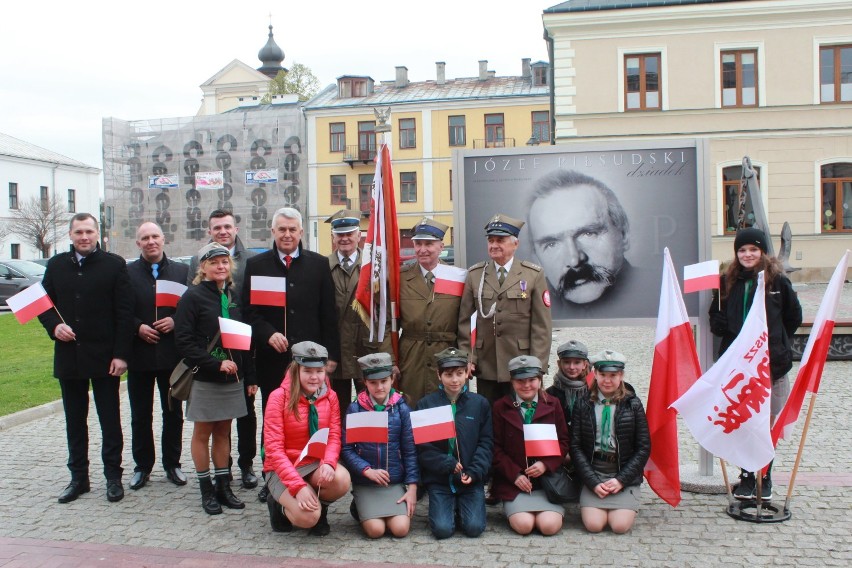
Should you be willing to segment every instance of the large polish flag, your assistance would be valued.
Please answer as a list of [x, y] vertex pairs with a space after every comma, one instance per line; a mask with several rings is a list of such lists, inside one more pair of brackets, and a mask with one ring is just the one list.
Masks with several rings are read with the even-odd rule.
[[178, 302], [187, 289], [187, 286], [177, 282], [166, 280], [156, 280], [155, 307], [176, 307]]
[[646, 412], [651, 441], [651, 454], [643, 472], [652, 490], [671, 506], [676, 507], [681, 500], [680, 483], [679, 449], [676, 413], [670, 406], [694, 384], [701, 372], [692, 330], [670, 254], [669, 249], [665, 247], [660, 301], [656, 329], [654, 356]]
[[559, 445], [555, 424], [523, 424], [525, 452], [527, 456], [558, 456], [562, 455]]
[[711, 368], [695, 382], [685, 394], [672, 404], [682, 416], [696, 440], [708, 451], [748, 471], [758, 471], [769, 463], [775, 454], [769, 430], [771, 376], [769, 362], [767, 325], [766, 321], [764, 273], [760, 272], [753, 302], [740, 332], [734, 341]]
[[346, 415], [346, 443], [388, 443], [388, 412], [370, 411], [372, 412], [357, 412]]
[[40, 282], [37, 282], [22, 291], [8, 298], [6, 302], [20, 324], [24, 324], [46, 311], [55, 306]]
[[455, 424], [450, 404], [438, 407], [416, 411], [410, 413], [413, 435], [415, 444], [419, 444], [452, 438], [456, 437]]
[[249, 350], [251, 344], [252, 330], [251, 326], [235, 320], [218, 317], [219, 321], [223, 348], [228, 349]]
[[329, 432], [329, 428], [325, 427], [317, 430], [311, 437], [305, 447], [300, 454], [294, 466], [299, 465], [305, 457], [310, 457], [318, 459], [323, 459], [328, 441]]
[[848, 249], [836, 268], [824, 295], [809, 335], [805, 350], [802, 357], [795, 383], [784, 407], [778, 416], [772, 429], [772, 441], [775, 445], [780, 438], [788, 439], [799, 417], [806, 392], [817, 393], [832, 337], [836, 314], [850, 260], [850, 252]]
[[286, 306], [286, 277], [251, 276], [250, 303], [253, 305], [264, 305], [282, 307]]
[[690, 293], [704, 290], [715, 289], [719, 289], [720, 285], [720, 264], [718, 260], [711, 260], [684, 267], [684, 293]]
[[467, 270], [463, 268], [442, 264], [438, 264], [432, 271], [435, 277], [434, 290], [437, 293], [442, 293], [460, 297], [463, 293], [464, 285], [467, 275]]

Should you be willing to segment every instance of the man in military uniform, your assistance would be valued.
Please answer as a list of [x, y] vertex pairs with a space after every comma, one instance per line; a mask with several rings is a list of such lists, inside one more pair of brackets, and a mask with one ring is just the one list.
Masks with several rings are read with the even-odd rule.
[[[511, 379], [508, 370], [508, 362], [518, 355], [533, 355], [543, 362], [549, 361], [552, 328], [549, 292], [543, 269], [532, 262], [513, 258], [518, 245], [518, 235], [525, 222], [498, 213], [485, 227], [490, 260], [476, 264], [469, 269], [462, 297], [458, 323], [459, 347], [471, 353], [477, 384], [477, 391], [493, 403], [509, 391]], [[475, 345], [471, 345], [471, 329], [470, 320], [475, 311], [477, 316]]]
[[410, 398], [410, 404], [413, 408], [420, 399], [437, 389], [434, 355], [457, 344], [457, 329], [461, 296], [434, 291], [434, 271], [439, 263], [439, 256], [444, 247], [443, 238], [449, 226], [424, 217], [414, 227], [412, 231], [416, 262], [402, 268], [400, 276], [401, 327], [402, 331], [399, 344], [400, 354], [401, 389]]
[[346, 410], [352, 399], [352, 382], [355, 381], [356, 389], [360, 391], [363, 387], [358, 357], [381, 351], [392, 355], [391, 335], [386, 334], [383, 342], [369, 342], [369, 329], [352, 306], [359, 278], [362, 252], [358, 246], [360, 239], [360, 212], [352, 210], [341, 210], [324, 221], [331, 224], [332, 239], [335, 250], [328, 257], [334, 286], [341, 346], [341, 362], [331, 375], [332, 387], [337, 394], [341, 410], [341, 416], [345, 416]]

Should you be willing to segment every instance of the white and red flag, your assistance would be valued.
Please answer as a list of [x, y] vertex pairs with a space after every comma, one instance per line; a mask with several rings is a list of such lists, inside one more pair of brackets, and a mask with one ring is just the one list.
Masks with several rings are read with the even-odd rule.
[[456, 437], [455, 424], [450, 404], [433, 408], [411, 412], [410, 415], [414, 440], [415, 444], [419, 444], [452, 438]]
[[692, 386], [701, 373], [692, 329], [668, 248], [665, 248], [660, 301], [656, 329], [654, 354], [646, 412], [651, 441], [651, 454], [643, 472], [652, 490], [671, 506], [676, 507], [681, 499], [679, 452], [676, 413], [670, 406]]
[[297, 466], [307, 457], [315, 458], [320, 460], [324, 458], [329, 434], [329, 428], [325, 427], [317, 430], [311, 437], [295, 463], [292, 465]]
[[739, 334], [714, 365], [694, 383], [690, 389], [672, 405], [683, 417], [690, 430], [700, 445], [710, 452], [748, 471], [758, 471], [771, 461], [775, 454], [770, 435], [770, 400], [771, 378], [768, 348], [768, 336], [766, 318], [764, 273], [760, 272], [753, 302]]
[[467, 269], [443, 264], [439, 264], [431, 271], [435, 277], [434, 286], [434, 292], [447, 294], [455, 296], [462, 296], [467, 275]]
[[523, 424], [525, 452], [527, 456], [558, 456], [562, 455], [558, 440], [556, 428], [555, 424]]
[[718, 260], [711, 260], [684, 267], [684, 293], [690, 293], [704, 290], [719, 289], [720, 285], [720, 264]]
[[478, 312], [476, 309], [472, 314], [470, 318], [470, 340], [471, 350], [476, 349], [477, 331], [477, 318]]
[[346, 443], [387, 443], [389, 438], [388, 429], [388, 412], [371, 411], [369, 412], [359, 412], [351, 413], [346, 415]]
[[46, 311], [55, 306], [40, 282], [37, 282], [22, 291], [10, 297], [6, 300], [7, 304], [14, 314], [19, 323], [24, 324]]
[[[399, 233], [396, 212], [393, 178], [389, 148], [383, 143], [376, 157], [376, 165], [370, 205], [370, 219], [363, 251], [359, 279], [352, 307], [358, 312], [370, 330], [370, 341], [383, 341], [385, 334], [390, 332], [386, 327], [388, 307], [393, 307], [392, 318], [396, 318], [399, 307], [400, 290], [399, 281]], [[397, 352], [396, 341], [393, 337], [394, 352]]]
[[226, 349], [249, 350], [251, 345], [252, 329], [250, 325], [235, 320], [219, 317], [222, 345]]
[[836, 314], [850, 260], [850, 252], [848, 249], [836, 268], [824, 295], [809, 335], [793, 388], [784, 407], [777, 417], [772, 430], [772, 440], [775, 445], [779, 438], [788, 438], [800, 414], [806, 392], [817, 393], [832, 337]]
[[155, 307], [176, 307], [178, 302], [188, 287], [180, 283], [168, 280], [158, 280], [156, 282]]
[[262, 305], [282, 307], [286, 306], [286, 277], [251, 276], [250, 300], [250, 304], [255, 305]]

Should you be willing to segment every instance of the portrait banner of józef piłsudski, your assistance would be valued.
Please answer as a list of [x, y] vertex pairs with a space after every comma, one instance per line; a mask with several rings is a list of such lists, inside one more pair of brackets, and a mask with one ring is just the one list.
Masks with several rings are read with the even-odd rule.
[[[657, 317], [664, 247], [668, 247], [680, 275], [683, 266], [699, 262], [709, 249], [709, 236], [703, 212], [708, 210], [702, 187], [704, 144], [690, 141], [668, 141], [664, 143], [636, 143], [552, 146], [517, 149], [498, 148], [460, 152], [455, 158], [454, 168], [462, 173], [455, 189], [457, 255], [469, 266], [488, 258], [484, 226], [498, 213], [525, 220], [515, 258], [534, 262], [543, 268], [548, 282], [553, 321], [564, 324]], [[684, 296], [690, 317], [698, 316], [698, 295]]]

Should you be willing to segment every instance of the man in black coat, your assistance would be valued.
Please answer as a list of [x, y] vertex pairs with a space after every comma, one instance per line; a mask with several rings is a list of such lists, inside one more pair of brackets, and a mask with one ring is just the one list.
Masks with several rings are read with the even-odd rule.
[[54, 376], [59, 379], [65, 413], [71, 482], [59, 496], [59, 502], [68, 503], [90, 490], [88, 450], [88, 391], [90, 378], [103, 439], [102, 457], [107, 485], [107, 499], [112, 502], [122, 500], [124, 493], [121, 478], [123, 471], [121, 465], [123, 442], [120, 419], [119, 378], [126, 370], [132, 343], [132, 297], [125, 260], [119, 256], [100, 250], [97, 220], [90, 213], [78, 213], [71, 218], [69, 235], [72, 245], [70, 252], [59, 254], [49, 260], [42, 284], [56, 307], [38, 317], [51, 338], [55, 341]]
[[127, 384], [131, 411], [132, 451], [136, 465], [129, 487], [137, 491], [147, 483], [155, 462], [155, 445], [152, 427], [154, 385], [158, 388], [162, 413], [161, 456], [167, 479], [179, 486], [186, 485], [187, 479], [181, 468], [183, 417], [181, 401], [175, 399], [169, 400], [169, 377], [179, 359], [174, 342], [174, 315], [176, 308], [171, 302], [161, 301], [158, 308], [156, 299], [157, 281], [161, 282], [162, 298], [174, 298], [177, 288], [167, 295], [169, 281], [182, 288], [187, 279], [188, 266], [168, 258], [163, 249], [165, 240], [162, 230], [156, 223], [146, 222], [139, 227], [136, 234], [136, 243], [141, 253], [139, 258], [127, 267], [135, 302], [133, 326], [134, 336], [132, 358], [129, 365]]

